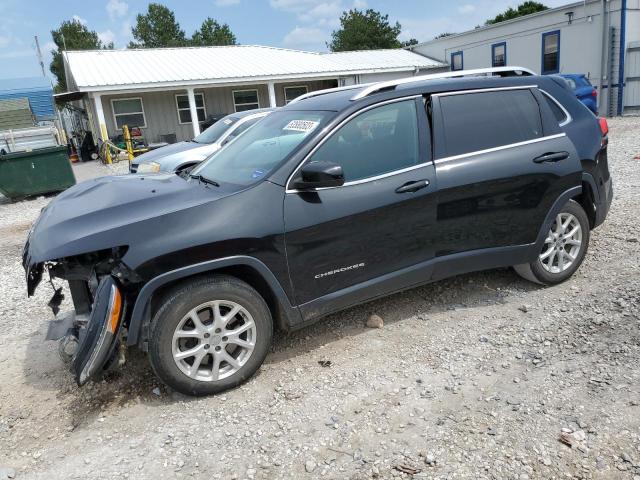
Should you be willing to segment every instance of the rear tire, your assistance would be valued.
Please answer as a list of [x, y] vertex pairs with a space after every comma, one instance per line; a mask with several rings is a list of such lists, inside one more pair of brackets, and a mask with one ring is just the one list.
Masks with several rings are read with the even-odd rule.
[[561, 283], [571, 277], [580, 266], [587, 251], [590, 237], [590, 224], [586, 213], [579, 203], [573, 200], [569, 200], [554, 219], [543, 245], [542, 250], [534, 262], [514, 266], [515, 271], [525, 279], [539, 284], [550, 285]]
[[263, 362], [270, 348], [273, 331], [273, 324], [270, 312], [264, 300], [251, 286], [233, 277], [218, 275], [197, 279], [181, 285], [167, 294], [153, 320], [150, 331], [149, 352], [150, 363], [158, 377], [170, 387], [186, 395], [202, 396], [221, 392], [239, 385], [251, 377]]

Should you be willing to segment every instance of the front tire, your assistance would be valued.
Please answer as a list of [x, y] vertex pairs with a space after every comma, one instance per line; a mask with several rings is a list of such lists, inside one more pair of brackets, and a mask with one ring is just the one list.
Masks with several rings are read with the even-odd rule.
[[238, 386], [252, 376], [264, 361], [270, 347], [273, 333], [273, 324], [270, 312], [263, 298], [249, 285], [233, 277], [225, 276], [210, 276], [191, 281], [169, 292], [162, 303], [151, 324], [149, 351], [150, 362], [157, 375], [164, 383], [183, 394], [198, 396], [213, 394]]
[[533, 282], [546, 285], [551, 285], [560, 283], [572, 276], [581, 264], [587, 251], [590, 237], [590, 224], [587, 216], [580, 204], [573, 200], [569, 200], [555, 218], [546, 237], [541, 251], [534, 262], [514, 266], [515, 271], [524, 278]]

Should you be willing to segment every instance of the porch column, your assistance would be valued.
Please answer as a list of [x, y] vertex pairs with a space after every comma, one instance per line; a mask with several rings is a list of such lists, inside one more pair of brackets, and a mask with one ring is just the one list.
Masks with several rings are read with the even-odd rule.
[[273, 109], [274, 108], [276, 107], [276, 97], [275, 93], [274, 82], [268, 82], [269, 105]]
[[193, 88], [188, 88], [187, 90], [191, 117], [194, 137], [200, 134], [200, 130], [197, 112], [196, 102]]
[[93, 93], [93, 97], [97, 120], [100, 137], [102, 141], [106, 141], [108, 139], [108, 135], [106, 126], [106, 122], [103, 109], [101, 98], [101, 94], [97, 93]]

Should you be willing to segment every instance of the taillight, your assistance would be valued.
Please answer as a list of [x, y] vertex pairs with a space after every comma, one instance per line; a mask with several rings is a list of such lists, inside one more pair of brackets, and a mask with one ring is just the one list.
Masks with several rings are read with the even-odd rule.
[[597, 97], [597, 90], [594, 88], [591, 93], [591, 94], [593, 97]]
[[603, 117], [598, 117], [598, 119], [601, 131], [603, 137], [606, 137], [609, 131], [608, 126], [607, 120]]

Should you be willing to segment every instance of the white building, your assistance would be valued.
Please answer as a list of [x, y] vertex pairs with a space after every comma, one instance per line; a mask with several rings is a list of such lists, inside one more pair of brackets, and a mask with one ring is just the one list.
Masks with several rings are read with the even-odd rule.
[[147, 142], [159, 142], [170, 136], [179, 141], [190, 139], [199, 133], [201, 122], [211, 115], [217, 116], [257, 108], [282, 106], [297, 96], [315, 90], [352, 84], [386, 80], [446, 70], [448, 65], [403, 49], [359, 51], [321, 54], [287, 49], [248, 45], [242, 46], [142, 49], [74, 51], [63, 52], [68, 92], [56, 95], [58, 101], [82, 100], [89, 117], [89, 124], [95, 139], [113, 137], [121, 133], [123, 124], [140, 127]]
[[434, 59], [449, 63], [452, 70], [480, 68], [505, 65], [526, 67], [543, 74], [564, 73], [585, 73], [598, 91], [599, 113], [607, 116], [635, 113], [640, 113], [640, 0], [585, 0], [492, 25], [486, 26], [408, 47], [413, 51]]

